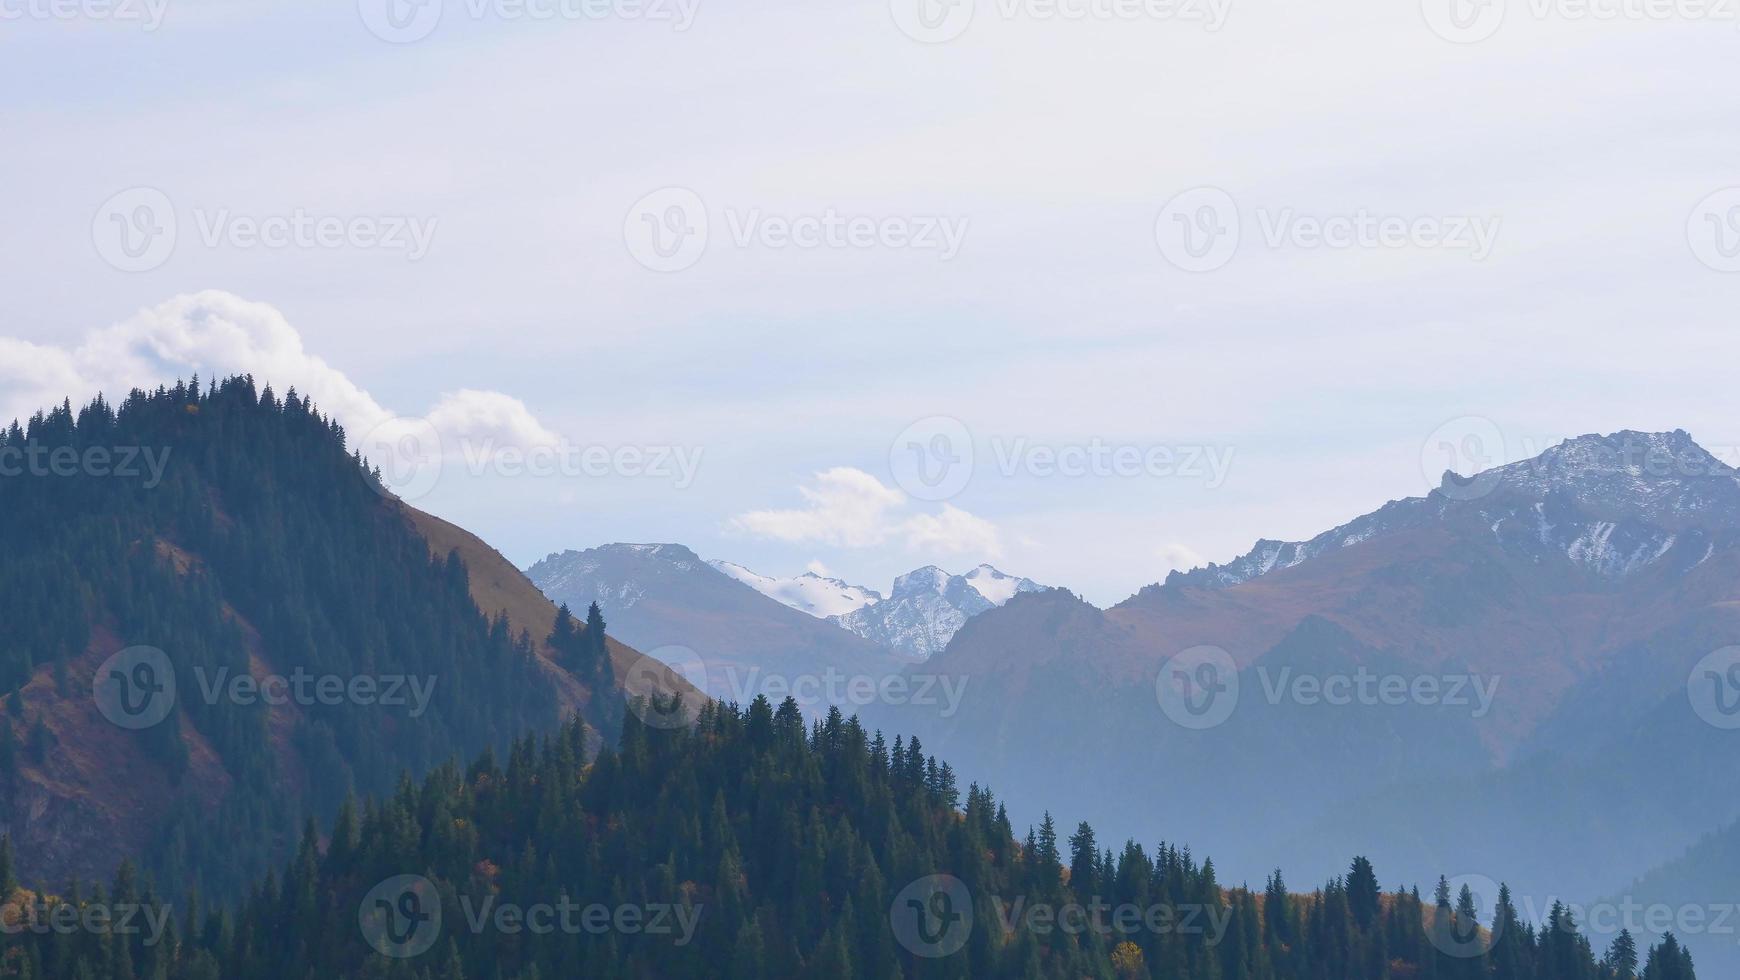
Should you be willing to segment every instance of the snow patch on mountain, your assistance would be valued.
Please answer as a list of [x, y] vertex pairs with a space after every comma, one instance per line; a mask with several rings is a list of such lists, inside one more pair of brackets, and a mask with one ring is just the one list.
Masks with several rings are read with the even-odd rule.
[[711, 560], [707, 563], [724, 574], [788, 606], [818, 618], [830, 619], [882, 601], [881, 593], [851, 584], [839, 579], [806, 572], [795, 577], [783, 578], [759, 574], [743, 566], [723, 560]]
[[[1740, 472], [1715, 458], [1683, 431], [1652, 433], [1626, 430], [1610, 435], [1587, 435], [1565, 441], [1534, 458], [1500, 466], [1468, 478], [1446, 473], [1442, 487], [1428, 496], [1397, 501], [1305, 542], [1259, 541], [1249, 553], [1228, 563], [1171, 573], [1163, 587], [1226, 588], [1303, 563], [1335, 549], [1357, 546], [1397, 531], [1455, 522], [1470, 514], [1484, 522], [1506, 551], [1535, 562], [1554, 558], [1614, 580], [1672, 560], [1684, 570], [1702, 563], [1715, 546], [1712, 533], [1740, 531]], [[1702, 558], [1674, 559], [1676, 546], [1689, 543], [1689, 531]]]
[[926, 660], [942, 650], [969, 618], [1002, 605], [1019, 593], [1041, 591], [1045, 588], [1028, 578], [1010, 576], [989, 565], [981, 565], [963, 575], [953, 575], [933, 565], [918, 569], [897, 578], [888, 599], [833, 619], [838, 625], [910, 658]]
[[692, 571], [703, 563], [692, 550], [680, 545], [616, 543], [600, 546], [585, 552], [554, 552], [526, 572], [545, 595], [585, 595], [604, 606], [619, 611], [630, 609], [646, 596], [647, 590], [641, 583], [621, 575], [615, 567], [624, 561], [655, 560], [678, 572]]
[[959, 576], [932, 565], [898, 576], [889, 595], [811, 571], [789, 579], [761, 574], [734, 563], [716, 560], [708, 563], [715, 569], [792, 608], [826, 620], [911, 659], [926, 659], [943, 649], [969, 618], [1006, 603], [1019, 593], [1041, 591], [1045, 588], [1029, 578], [1011, 575], [984, 563]]

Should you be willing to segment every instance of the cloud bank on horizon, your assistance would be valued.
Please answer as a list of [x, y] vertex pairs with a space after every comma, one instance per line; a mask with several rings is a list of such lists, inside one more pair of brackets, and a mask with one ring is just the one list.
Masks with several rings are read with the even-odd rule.
[[[136, 388], [149, 389], [198, 376], [205, 379], [245, 374], [284, 393], [293, 388], [359, 437], [399, 418], [340, 370], [305, 349], [301, 334], [275, 307], [216, 289], [174, 297], [108, 327], [90, 331], [72, 346], [52, 346], [0, 336], [0, 420], [22, 420], [71, 398], [76, 403], [101, 394], [114, 403]], [[442, 394], [423, 416], [453, 445], [485, 441], [500, 446], [552, 445], [558, 437], [543, 426], [521, 400], [500, 392], [463, 389]]]

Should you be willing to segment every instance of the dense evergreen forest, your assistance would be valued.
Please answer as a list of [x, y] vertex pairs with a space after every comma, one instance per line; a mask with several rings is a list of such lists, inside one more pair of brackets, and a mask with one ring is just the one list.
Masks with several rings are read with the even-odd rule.
[[[1063, 841], [1049, 819], [1019, 841], [991, 793], [970, 785], [962, 802], [952, 770], [898, 737], [892, 745], [837, 713], [807, 726], [794, 702], [708, 705], [693, 729], [653, 729], [627, 716], [620, 745], [586, 764], [580, 727], [515, 742], [503, 763], [488, 752], [465, 770], [449, 764], [379, 802], [344, 806], [324, 841], [311, 824], [295, 857], [233, 908], [205, 908], [193, 899], [154, 934], [12, 929], [0, 956], [4, 976], [80, 978], [514, 980], [534, 978], [982, 978], [986, 977], [1345, 980], [1400, 978], [1531, 980], [1682, 980], [1694, 976], [1689, 958], [1671, 938], [1639, 960], [1628, 935], [1599, 959], [1562, 908], [1540, 930], [1518, 923], [1507, 899], [1492, 922], [1477, 923], [1469, 894], [1380, 893], [1376, 872], [1363, 860], [1310, 894], [1292, 894], [1277, 874], [1261, 889], [1223, 886], [1211, 865], [1174, 846], [1101, 850], [1085, 824]], [[110, 889], [64, 900], [93, 908], [159, 905], [128, 868]]]
[[[136, 844], [143, 870], [175, 897], [199, 886], [208, 896], [232, 897], [292, 853], [306, 816], [329, 820], [347, 795], [388, 795], [398, 779], [562, 723], [553, 691], [533, 663], [531, 638], [480, 612], [469, 597], [467, 571], [456, 555], [435, 559], [360, 457], [346, 448], [344, 431], [293, 390], [281, 398], [242, 376], [201, 388], [199, 381], [132, 395], [116, 407], [99, 398], [76, 412], [69, 404], [0, 430], [0, 455], [10, 474], [0, 478], [0, 674], [0, 816], [19, 838], [19, 872], [31, 880], [44, 872], [44, 836], [75, 835], [86, 827], [31, 825], [27, 805], [69, 785], [76, 804], [127, 810], [120, 819], [153, 821]], [[157, 647], [173, 666], [178, 694], [169, 718], [116, 743], [91, 705], [95, 666], [120, 648]], [[309, 701], [275, 712], [264, 700], [206, 695], [216, 679], [246, 675], [251, 669], [283, 676], [401, 678], [430, 686], [427, 706], [413, 718], [404, 707]], [[143, 746], [136, 787], [170, 785], [171, 813], [153, 814], [132, 799], [102, 799], [79, 780], [95, 767], [131, 766]], [[75, 771], [76, 754], [119, 744], [113, 754]], [[63, 848], [79, 853], [114, 841], [74, 839]], [[581, 653], [602, 645], [572, 642]]]

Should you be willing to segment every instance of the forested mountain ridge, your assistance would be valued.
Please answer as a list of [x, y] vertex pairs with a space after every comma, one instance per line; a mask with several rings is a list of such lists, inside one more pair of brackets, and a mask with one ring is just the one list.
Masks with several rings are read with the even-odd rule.
[[329, 818], [348, 795], [387, 793], [399, 778], [554, 725], [575, 708], [612, 739], [622, 714], [615, 666], [632, 652], [571, 640], [566, 654], [549, 648], [555, 608], [520, 602], [516, 617], [481, 611], [467, 562], [492, 553], [473, 538], [416, 513], [385, 492], [362, 458], [346, 449], [344, 430], [293, 391], [282, 397], [239, 377], [133, 393], [117, 406], [101, 398], [76, 411], [68, 404], [0, 430], [0, 548], [0, 824], [14, 840], [21, 879], [58, 888], [73, 879], [104, 880], [130, 855], [172, 895], [197, 885], [210, 894], [232, 894], [290, 852], [305, 817]]
[[[1599, 959], [1568, 910], [1555, 906], [1541, 930], [1520, 923], [1506, 893], [1484, 919], [1467, 890], [1381, 892], [1376, 871], [1364, 860], [1309, 894], [1292, 894], [1277, 871], [1261, 890], [1221, 885], [1212, 864], [1171, 845], [1102, 849], [1085, 823], [1063, 840], [1049, 818], [1019, 841], [993, 794], [973, 784], [962, 803], [953, 770], [897, 736], [892, 745], [836, 710], [807, 727], [797, 704], [759, 698], [747, 708], [707, 703], [693, 728], [656, 729], [626, 716], [620, 746], [585, 764], [581, 726], [515, 742], [504, 763], [487, 753], [464, 770], [449, 764], [360, 810], [346, 805], [324, 840], [311, 824], [281, 875], [266, 876], [237, 908], [165, 907], [126, 870], [110, 890], [37, 906], [42, 921], [65, 909], [146, 908], [136, 931], [14, 929], [0, 940], [0, 971], [23, 977], [300, 980], [307, 977], [453, 980], [557, 978], [1053, 978], [1194, 980], [1692, 980], [1691, 960], [1671, 938], [1641, 958], [1628, 936]], [[8, 845], [0, 844], [0, 887], [6, 886]]]

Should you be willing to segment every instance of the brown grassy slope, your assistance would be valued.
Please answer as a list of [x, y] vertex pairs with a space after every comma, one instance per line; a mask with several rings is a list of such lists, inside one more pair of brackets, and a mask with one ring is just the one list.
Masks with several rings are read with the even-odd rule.
[[[472, 595], [480, 610], [491, 616], [505, 611], [515, 636], [523, 629], [530, 633], [566, 712], [582, 710], [592, 697], [571, 673], [557, 665], [554, 652], [545, 643], [558, 609], [523, 573], [495, 549], [467, 530], [401, 503], [408, 521], [429, 543], [433, 555], [444, 556], [456, 548], [468, 567]], [[633, 694], [646, 694], [654, 684], [660, 692], [682, 691], [686, 702], [698, 703], [704, 696], [674, 672], [636, 650], [612, 639], [607, 641], [616, 678]], [[584, 610], [575, 610], [576, 615], [584, 618]]]

